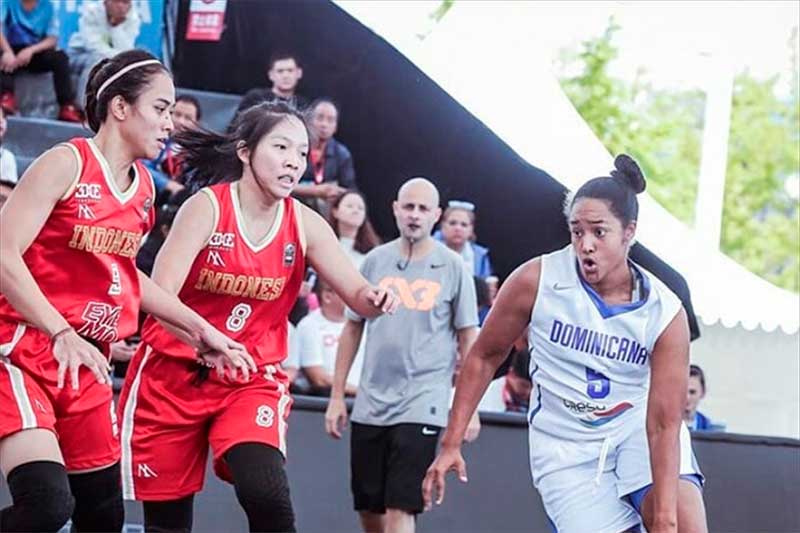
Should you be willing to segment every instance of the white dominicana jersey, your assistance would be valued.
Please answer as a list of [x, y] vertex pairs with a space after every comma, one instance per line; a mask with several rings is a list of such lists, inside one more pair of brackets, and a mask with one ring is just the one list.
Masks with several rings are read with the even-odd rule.
[[555, 436], [571, 439], [599, 439], [628, 432], [643, 423], [650, 381], [650, 356], [656, 341], [679, 311], [682, 302], [657, 278], [634, 263], [628, 262], [639, 281], [639, 299], [631, 304], [608, 306], [579, 274], [575, 255], [571, 245], [542, 257], [539, 287], [529, 326], [528, 341], [531, 352], [530, 370], [533, 383], [530, 402], [529, 423], [535, 428]]

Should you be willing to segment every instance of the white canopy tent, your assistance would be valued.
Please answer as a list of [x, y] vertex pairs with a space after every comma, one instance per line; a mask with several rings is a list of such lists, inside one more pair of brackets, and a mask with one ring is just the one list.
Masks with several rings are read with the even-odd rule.
[[[339, 2], [340, 6], [395, 47], [527, 161], [544, 170], [573, 191], [592, 176], [606, 175], [613, 166], [613, 159], [563, 93], [537, 41], [535, 4], [458, 3], [423, 41], [414, 35], [409, 23], [407, 2]], [[687, 278], [695, 310], [701, 321], [702, 337], [692, 345], [692, 358], [706, 370], [710, 394], [703, 405], [707, 414], [737, 432], [800, 437], [800, 297], [764, 281], [719, 252], [703, 245], [694, 233], [645, 193], [642, 197], [637, 239]]]

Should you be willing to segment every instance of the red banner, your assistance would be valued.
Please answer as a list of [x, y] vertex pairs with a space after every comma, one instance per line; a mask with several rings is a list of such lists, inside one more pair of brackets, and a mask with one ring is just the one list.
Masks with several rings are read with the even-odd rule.
[[187, 25], [186, 36], [186, 40], [209, 41], [219, 41], [224, 28], [224, 20], [227, 0], [191, 0]]

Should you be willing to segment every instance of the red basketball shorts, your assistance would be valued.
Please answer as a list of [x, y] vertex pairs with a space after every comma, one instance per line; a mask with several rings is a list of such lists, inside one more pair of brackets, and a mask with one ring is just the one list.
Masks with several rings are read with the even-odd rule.
[[82, 366], [79, 372], [79, 390], [73, 390], [68, 375], [63, 390], [57, 387], [58, 364], [51, 352], [51, 341], [45, 333], [30, 326], [0, 321], [0, 432], [0, 439], [24, 430], [36, 428], [51, 430], [56, 434], [68, 471], [81, 471], [115, 464], [120, 458], [118, 429], [111, 386], [100, 384], [89, 370]]
[[207, 379], [198, 383], [197, 362], [158, 353], [143, 343], [131, 361], [120, 398], [123, 494], [126, 499], [157, 501], [178, 499], [202, 490], [209, 446], [213, 452], [215, 472], [221, 479], [232, 481], [223, 455], [232, 447], [245, 442], [263, 443], [286, 453], [286, 423], [292, 401], [289, 395], [287, 376], [275, 365], [267, 365], [247, 382], [235, 382], [219, 378], [212, 369]]

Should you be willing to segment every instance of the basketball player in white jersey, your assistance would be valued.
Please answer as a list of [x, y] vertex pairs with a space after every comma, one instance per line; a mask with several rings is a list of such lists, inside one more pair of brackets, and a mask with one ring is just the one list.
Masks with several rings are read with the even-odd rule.
[[610, 176], [591, 179], [566, 201], [565, 210], [571, 234], [571, 246], [524, 263], [506, 281], [478, 338], [466, 360], [457, 385], [455, 399], [439, 455], [429, 469], [423, 485], [423, 496], [428, 507], [437, 492], [436, 504], [443, 500], [446, 472], [453, 470], [466, 482], [466, 467], [459, 448], [470, 416], [513, 341], [527, 328], [533, 386], [528, 416], [531, 472], [554, 531], [561, 533], [615, 533], [641, 531], [642, 525], [650, 532], [705, 532], [707, 528], [701, 490], [703, 480], [692, 453], [688, 431], [680, 421], [689, 375], [689, 332], [686, 315], [678, 298], [662, 282], [629, 259], [628, 253], [635, 234], [638, 211], [636, 195], [645, 189], [645, 180], [637, 164], [629, 156], [619, 155]]

